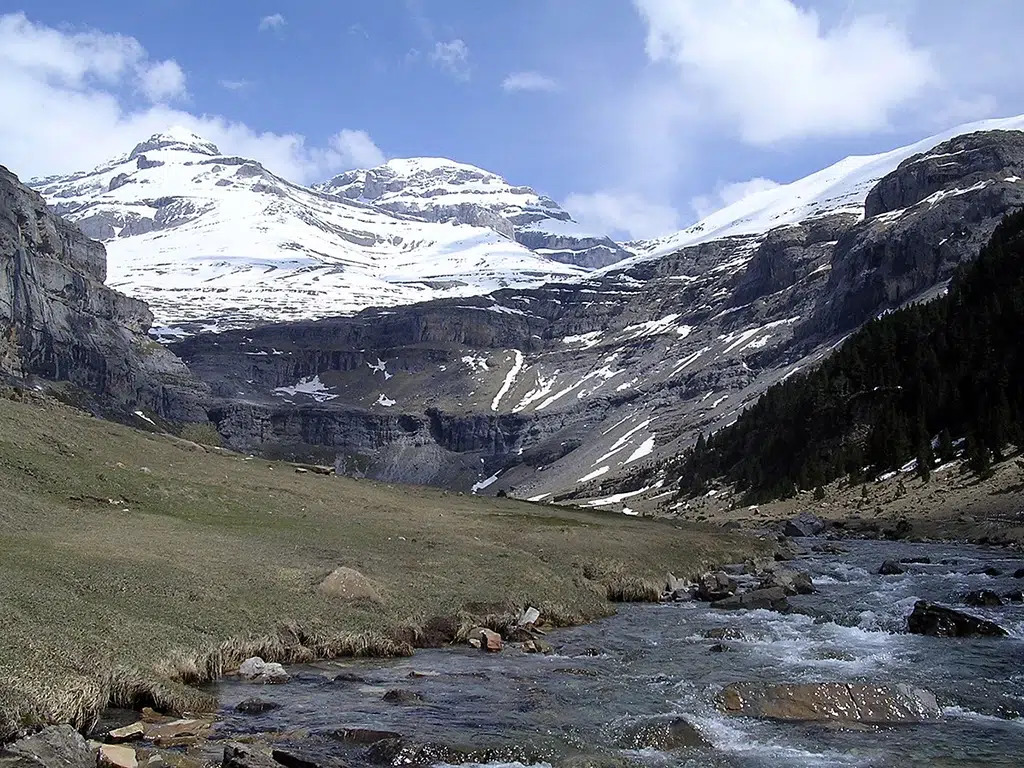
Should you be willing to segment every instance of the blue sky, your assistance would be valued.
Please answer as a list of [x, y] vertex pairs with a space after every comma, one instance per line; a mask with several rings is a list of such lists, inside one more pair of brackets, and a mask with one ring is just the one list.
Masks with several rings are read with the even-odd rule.
[[0, 161], [25, 177], [87, 168], [124, 151], [167, 123], [183, 123], [230, 151], [255, 157], [282, 175], [307, 183], [393, 156], [441, 155], [483, 167], [551, 196], [589, 224], [622, 237], [655, 235], [681, 227], [748, 190], [792, 180], [850, 154], [883, 151], [967, 120], [1024, 113], [1023, 54], [1015, 36], [1024, 26], [1024, 4], [1011, 0], [820, 0], [376, 0], [370, 3], [309, 0], [287, 3], [258, 0], [107, 0], [91, 3], [51, 0], [44, 4], [0, 0], [0, 102], [10, 106], [0, 118]]

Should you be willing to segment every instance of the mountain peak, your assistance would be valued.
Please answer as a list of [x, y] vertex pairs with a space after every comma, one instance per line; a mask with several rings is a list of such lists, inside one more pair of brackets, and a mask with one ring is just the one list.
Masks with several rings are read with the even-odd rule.
[[138, 144], [131, 152], [129, 159], [135, 158], [139, 155], [147, 152], [166, 149], [173, 150], [180, 150], [212, 156], [217, 156], [221, 154], [220, 150], [215, 144], [180, 126], [173, 126], [162, 132], [153, 135], [147, 140]]

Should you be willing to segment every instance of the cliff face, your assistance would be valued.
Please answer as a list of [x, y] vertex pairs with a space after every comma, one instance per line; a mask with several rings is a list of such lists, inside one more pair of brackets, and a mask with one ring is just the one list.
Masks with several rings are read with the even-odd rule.
[[21, 184], [15, 175], [0, 166], [0, 373], [19, 378], [34, 377], [47, 380], [69, 382], [90, 394], [103, 409], [127, 414], [142, 409], [174, 422], [206, 422], [204, 402], [208, 389], [194, 378], [178, 358], [146, 336], [153, 318], [145, 303], [127, 297], [105, 286], [106, 254], [103, 245], [86, 237], [76, 226], [52, 214], [40, 196]]
[[1024, 134], [989, 131], [961, 137], [912, 158], [881, 179], [866, 201], [867, 216], [844, 210], [756, 234], [717, 239], [606, 270], [583, 282], [498, 291], [486, 297], [452, 299], [313, 322], [286, 324], [188, 339], [173, 347], [211, 387], [216, 404], [210, 413], [228, 443], [236, 448], [338, 462], [340, 467], [383, 478], [507, 492], [528, 498], [612, 499], [646, 488], [660, 494], [658, 466], [705, 434], [725, 427], [772, 385], [819, 362], [852, 330], [877, 314], [939, 293], [958, 264], [973, 258], [1003, 216], [1024, 205]]

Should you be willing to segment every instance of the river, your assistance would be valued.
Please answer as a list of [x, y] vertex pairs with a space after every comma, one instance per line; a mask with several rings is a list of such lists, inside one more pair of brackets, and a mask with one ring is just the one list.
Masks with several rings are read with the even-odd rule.
[[[700, 602], [623, 606], [614, 618], [549, 634], [555, 655], [527, 655], [512, 648], [495, 655], [464, 648], [419, 651], [410, 659], [341, 662], [294, 669], [291, 683], [264, 688], [225, 680], [217, 689], [224, 707], [217, 733], [226, 738], [252, 732], [308, 729], [311, 735], [290, 745], [320, 762], [369, 764], [365, 748], [340, 744], [324, 735], [333, 729], [359, 727], [395, 731], [412, 741], [491, 751], [486, 760], [492, 764], [565, 764], [574, 755], [600, 755], [611, 764], [768, 767], [783, 766], [1024, 766], [1024, 607], [1018, 604], [964, 610], [994, 620], [1010, 632], [1007, 638], [946, 639], [905, 634], [906, 617], [919, 597], [960, 608], [965, 591], [988, 588], [1000, 594], [1024, 586], [1013, 574], [1024, 562], [1006, 550], [958, 545], [842, 541], [843, 554], [812, 554], [789, 565], [811, 573], [817, 593], [790, 598], [794, 613], [717, 611]], [[907, 683], [934, 691], [944, 712], [941, 721], [919, 725], [857, 729], [773, 722], [725, 716], [717, 711], [716, 696], [731, 681]], [[685, 716], [711, 745], [669, 753], [622, 749], [622, 736], [639, 720], [670, 714]], [[234, 713], [237, 702], [257, 695], [282, 707], [259, 716]], [[927, 557], [933, 564], [907, 565], [907, 574], [877, 576], [882, 560]], [[411, 707], [384, 703], [382, 694], [397, 687], [421, 695], [424, 701]], [[720, 628], [733, 629], [742, 639], [707, 639], [706, 632]], [[999, 577], [974, 572], [989, 565], [1003, 572]]]

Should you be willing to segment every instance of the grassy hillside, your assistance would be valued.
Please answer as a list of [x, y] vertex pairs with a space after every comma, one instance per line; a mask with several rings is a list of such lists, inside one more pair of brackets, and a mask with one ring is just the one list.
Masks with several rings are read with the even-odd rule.
[[[93, 418], [56, 403], [12, 394], [0, 400], [0, 729], [0, 741], [20, 725], [35, 720], [72, 721], [83, 727], [107, 700], [122, 705], [204, 710], [216, 704], [186, 684], [208, 681], [255, 651], [270, 660], [301, 661], [315, 656], [408, 652], [415, 630], [432, 617], [500, 614], [533, 603], [555, 622], [582, 621], [609, 613], [608, 595], [644, 597], [669, 569], [680, 575], [718, 562], [765, 554], [769, 544], [703, 527], [655, 522], [507, 500], [464, 497], [440, 491], [297, 473], [292, 466], [217, 452], [183, 440], [135, 430]], [[381, 602], [343, 600], [322, 595], [315, 587], [339, 565], [357, 569], [373, 581]]]

